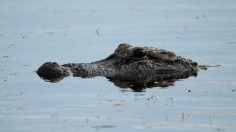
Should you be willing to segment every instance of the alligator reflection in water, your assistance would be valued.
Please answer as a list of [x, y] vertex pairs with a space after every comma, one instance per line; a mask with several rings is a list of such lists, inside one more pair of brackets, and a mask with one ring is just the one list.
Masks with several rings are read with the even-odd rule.
[[176, 81], [180, 79], [188, 78], [190, 76], [197, 76], [197, 73], [194, 73], [190, 75], [177, 76], [172, 74], [173, 75], [167, 74], [163, 74], [149, 75], [145, 76], [139, 75], [135, 76], [135, 75], [123, 77], [119, 76], [112, 78], [108, 78], [109, 80], [110, 81], [114, 83], [114, 85], [115, 85], [123, 89], [128, 88], [129, 88], [135, 91], [142, 91], [147, 88], [159, 87], [163, 88], [171, 86], [173, 86], [175, 82]]
[[173, 52], [161, 49], [150, 47], [135, 47], [129, 44], [123, 43], [125, 44], [120, 44], [113, 54], [102, 60], [90, 63], [71, 63], [60, 65], [55, 62], [46, 62], [36, 71], [39, 76], [46, 81], [53, 82], [57, 82], [70, 75], [77, 77], [88, 78], [98, 76], [102, 76], [106, 77], [117, 86], [123, 88], [130, 88], [136, 91], [141, 91], [146, 88], [157, 87], [167, 87], [174, 84], [175, 80], [187, 78], [191, 76], [197, 76], [198, 68], [197, 63], [189, 59], [184, 58], [176, 55]]

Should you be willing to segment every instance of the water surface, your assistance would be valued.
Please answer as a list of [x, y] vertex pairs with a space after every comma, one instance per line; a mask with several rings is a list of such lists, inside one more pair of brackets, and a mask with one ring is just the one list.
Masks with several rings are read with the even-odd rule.
[[[121, 0], [117, 1], [113, 0], [94, 1], [76, 0], [65, 1], [61, 0], [21, 1], [10, 0], [1, 2], [0, 9], [0, 125], [0, 131], [9, 132], [73, 131], [158, 131], [234, 131], [236, 127], [236, 97], [235, 93], [236, 87], [236, 19], [235, 15], [236, 9], [236, 2], [232, 0], [225, 1], [215, 0], [204, 1], [192, 0], [180, 0], [176, 1], [162, 0], [152, 0], [148, 1], [140, 0], [131, 1]], [[197, 77], [193, 77], [175, 82], [175, 85], [167, 88], [155, 88], [147, 89], [143, 92], [134, 92], [130, 89], [122, 89], [117, 87], [105, 78], [99, 77], [85, 79], [70, 77], [66, 78], [58, 83], [48, 83], [40, 79], [34, 72], [40, 65], [47, 61], [55, 61], [61, 64], [71, 62], [89, 62], [103, 59], [113, 52], [118, 45], [124, 42], [131, 43], [136, 46], [148, 46], [157, 47], [173, 51], [177, 54], [196, 61], [200, 64], [221, 65], [220, 67], [211, 68], [206, 71], [200, 71]]]

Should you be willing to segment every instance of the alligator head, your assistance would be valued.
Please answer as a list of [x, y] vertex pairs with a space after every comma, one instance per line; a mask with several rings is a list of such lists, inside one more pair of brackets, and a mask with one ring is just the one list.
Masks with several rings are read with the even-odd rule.
[[175, 80], [179, 79], [186, 78], [193, 75], [196, 76], [198, 70], [197, 66], [198, 64], [189, 59], [178, 56], [173, 52], [157, 48], [149, 47], [135, 47], [129, 44], [123, 43], [125, 44], [120, 44], [113, 54], [109, 55], [106, 59], [90, 63], [71, 63], [60, 65], [55, 62], [46, 62], [37, 70], [37, 74], [42, 78], [49, 81], [54, 82], [59, 81], [65, 77], [71, 75], [78, 77], [86, 78], [91, 77], [98, 76], [102, 76], [106, 77], [116, 85], [122, 87], [137, 87], [140, 89], [148, 87], [157, 87], [155, 86], [165, 87], [174, 84]]

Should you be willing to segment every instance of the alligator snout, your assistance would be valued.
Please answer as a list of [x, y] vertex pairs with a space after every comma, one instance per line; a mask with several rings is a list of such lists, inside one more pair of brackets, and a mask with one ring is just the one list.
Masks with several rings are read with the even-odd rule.
[[64, 77], [69, 75], [69, 73], [68, 73], [66, 68], [62, 66], [55, 62], [47, 62], [45, 63], [41, 66], [40, 66], [36, 72], [41, 78], [48, 80], [55, 80], [53, 81], [60, 79], [61, 81], [61, 78], [65, 78]]

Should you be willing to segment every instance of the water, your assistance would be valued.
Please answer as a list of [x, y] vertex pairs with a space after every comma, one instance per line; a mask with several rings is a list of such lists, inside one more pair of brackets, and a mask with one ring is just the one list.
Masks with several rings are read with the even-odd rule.
[[[236, 2], [232, 0], [225, 1], [215, 0], [202, 1], [196, 0], [180, 0], [176, 1], [156, 0], [146, 1], [142, 0], [128, 1], [122, 0], [116, 1], [112, 0], [96, 1], [90, 0], [52, 1], [33, 1], [25, 0], [19, 1], [10, 0], [1, 2], [0, 9], [0, 124], [0, 130], [5, 132], [60, 131], [148, 131], [234, 131], [236, 127], [236, 82], [235, 78], [236, 72], [236, 19], [235, 15], [236, 9]], [[192, 59], [200, 64], [217, 65], [221, 66], [204, 71], [200, 71], [198, 76], [175, 82], [175, 85], [167, 88], [155, 88], [147, 89], [143, 92], [133, 92], [132, 90], [119, 88], [105, 78], [99, 77], [85, 79], [69, 77], [58, 83], [48, 83], [40, 79], [34, 72], [40, 65], [47, 61], [55, 61], [61, 64], [71, 62], [90, 62], [106, 58], [122, 42], [132, 43], [136, 46], [152, 46], [170, 50], [181, 56]]]

